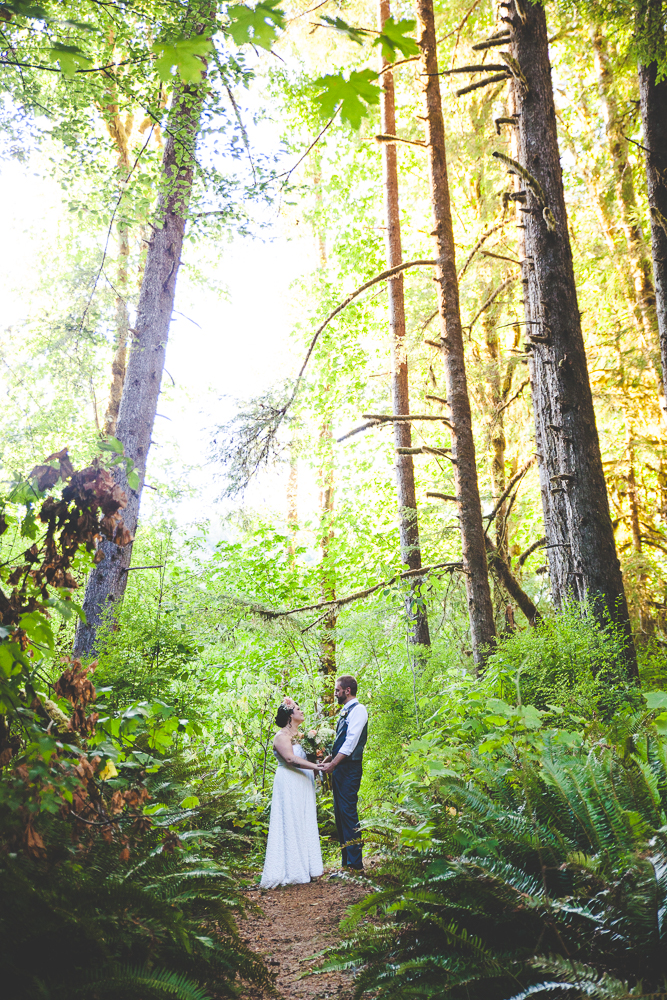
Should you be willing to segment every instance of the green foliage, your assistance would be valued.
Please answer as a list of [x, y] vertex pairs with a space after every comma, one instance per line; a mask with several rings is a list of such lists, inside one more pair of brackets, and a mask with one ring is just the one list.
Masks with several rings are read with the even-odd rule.
[[314, 97], [323, 118], [332, 118], [338, 109], [340, 110], [341, 118], [353, 128], [358, 129], [369, 107], [379, 103], [380, 89], [374, 82], [378, 75], [369, 69], [358, 71], [353, 69], [347, 76], [342, 72], [335, 74], [328, 74], [318, 79], [314, 85], [322, 90]]
[[382, 31], [374, 41], [372, 45], [381, 47], [383, 58], [389, 62], [395, 61], [399, 52], [405, 59], [419, 55], [419, 47], [413, 38], [408, 37], [415, 29], [416, 21], [407, 19], [396, 20], [390, 15], [385, 21], [382, 27]]
[[150, 50], [158, 56], [155, 65], [160, 79], [166, 82], [170, 82], [174, 70], [184, 83], [195, 84], [202, 81], [205, 71], [205, 58], [214, 49], [211, 39], [199, 36], [187, 38], [181, 38], [170, 42], [162, 41], [154, 43]]
[[[426, 856], [416, 871], [408, 853], [400, 885], [376, 892], [354, 908], [347, 943], [332, 962], [359, 966], [355, 995], [371, 990], [379, 997], [508, 998], [568, 988], [595, 995], [614, 995], [614, 981], [627, 983], [634, 996], [664, 990], [667, 985], [664, 966], [667, 853], [667, 746], [650, 730], [636, 737], [636, 752], [625, 757], [615, 748], [597, 744], [565, 747], [546, 737], [538, 755], [508, 753], [492, 759], [476, 752], [470, 756], [467, 777], [441, 779], [432, 800], [413, 794], [413, 806], [433, 831], [425, 841]], [[377, 914], [372, 927], [357, 925], [368, 914]], [[413, 834], [402, 841], [423, 854], [424, 847], [415, 847]], [[552, 973], [553, 983], [544, 983], [542, 969]]]
[[230, 19], [227, 30], [237, 45], [248, 43], [254, 44], [266, 50], [270, 49], [280, 30], [284, 28], [286, 21], [284, 11], [279, 7], [280, 0], [259, 0], [253, 8], [241, 4], [233, 5], [227, 9], [227, 14]]
[[178, 758], [164, 762], [148, 783], [152, 800], [151, 823], [133, 841], [129, 857], [119, 856], [117, 843], [96, 839], [83, 850], [52, 822], [45, 857], [36, 859], [6, 853], [0, 863], [0, 957], [6, 991], [17, 1000], [68, 996], [95, 997], [118, 996], [139, 998], [173, 996], [187, 998], [236, 995], [235, 978], [267, 985], [267, 974], [261, 962], [240, 942], [232, 921], [232, 909], [241, 905], [234, 859], [237, 836], [230, 830], [237, 814], [234, 797], [201, 775], [201, 769]]

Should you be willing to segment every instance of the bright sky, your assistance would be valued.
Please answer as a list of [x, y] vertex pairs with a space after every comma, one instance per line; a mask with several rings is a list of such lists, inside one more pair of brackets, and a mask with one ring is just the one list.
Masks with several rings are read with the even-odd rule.
[[[188, 474], [189, 483], [197, 489], [196, 497], [181, 504], [176, 516], [182, 522], [214, 516], [224, 508], [212, 506], [222, 487], [221, 481], [212, 482], [212, 466], [206, 467], [210, 426], [226, 422], [234, 412], [234, 401], [255, 395], [298, 370], [301, 350], [288, 339], [297, 304], [290, 289], [293, 281], [313, 266], [313, 242], [297, 236], [294, 228], [277, 218], [261, 239], [239, 238], [220, 247], [218, 258], [210, 265], [212, 278], [226, 286], [229, 295], [220, 296], [211, 290], [192, 287], [186, 266], [180, 271], [174, 314], [167, 351], [165, 374], [150, 459], [159, 464], [171, 455], [179, 455], [187, 466], [202, 466], [201, 471]], [[54, 238], [62, 210], [59, 187], [52, 177], [10, 159], [0, 164], [0, 179], [4, 193], [0, 213], [3, 238], [0, 242], [0, 292], [2, 304], [1, 327], [21, 324], [30, 306], [26, 293], [36, 279], [38, 255]], [[253, 506], [268, 504], [274, 511], [284, 506], [283, 490], [277, 497], [275, 477], [269, 476], [252, 488], [247, 497]], [[270, 130], [263, 139], [273, 142]], [[144, 502], [151, 504], [149, 491]]]

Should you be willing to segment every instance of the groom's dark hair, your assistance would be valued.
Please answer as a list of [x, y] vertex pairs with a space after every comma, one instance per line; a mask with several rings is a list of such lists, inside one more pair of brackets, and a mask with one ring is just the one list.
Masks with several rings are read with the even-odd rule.
[[349, 688], [352, 696], [355, 696], [357, 692], [357, 681], [352, 675], [345, 675], [338, 678], [338, 682], [343, 690], [343, 691]]
[[295, 709], [282, 704], [278, 708], [275, 721], [277, 726], [283, 728], [287, 726], [291, 720], [292, 715]]

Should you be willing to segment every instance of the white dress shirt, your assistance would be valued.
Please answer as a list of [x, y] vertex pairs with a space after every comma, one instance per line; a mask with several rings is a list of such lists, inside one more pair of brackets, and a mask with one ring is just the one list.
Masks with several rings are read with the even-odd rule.
[[355, 698], [345, 704], [343, 710], [350, 714], [350, 709], [355, 706], [348, 719], [346, 738], [338, 752], [348, 757], [355, 750], [368, 719], [368, 713], [365, 707]]

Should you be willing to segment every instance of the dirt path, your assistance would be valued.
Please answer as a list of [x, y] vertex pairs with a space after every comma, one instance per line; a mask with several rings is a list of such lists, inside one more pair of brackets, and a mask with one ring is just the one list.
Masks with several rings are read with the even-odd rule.
[[[254, 951], [263, 956], [270, 971], [276, 973], [275, 984], [279, 994], [287, 1000], [323, 1000], [327, 998], [346, 1000], [352, 995], [352, 977], [350, 973], [334, 972], [300, 978], [317, 964], [313, 955], [339, 940], [338, 926], [348, 906], [366, 896], [369, 890], [349, 880], [336, 879], [328, 880], [326, 873], [322, 879], [308, 884], [287, 886], [272, 890], [257, 890], [248, 893], [248, 900], [261, 908], [263, 915], [248, 914], [239, 924], [241, 935]], [[265, 994], [251, 987], [244, 995], [244, 1000], [265, 1000]]]

